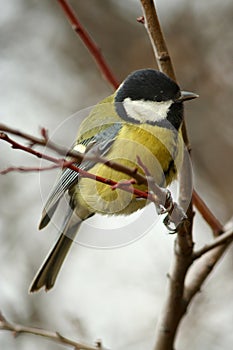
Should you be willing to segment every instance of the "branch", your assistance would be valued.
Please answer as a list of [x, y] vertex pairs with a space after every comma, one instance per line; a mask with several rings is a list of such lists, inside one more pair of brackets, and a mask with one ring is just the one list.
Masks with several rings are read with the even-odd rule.
[[[174, 342], [178, 326], [182, 318], [186, 311], [188, 304], [184, 302], [183, 296], [184, 290], [184, 282], [186, 274], [192, 262], [192, 246], [193, 248], [192, 240], [187, 240], [187, 230], [189, 229], [182, 225], [182, 229], [180, 229], [175, 242], [174, 253], [175, 253], [168, 277], [168, 283], [165, 300], [157, 323], [154, 350], [170, 350], [174, 349]], [[187, 225], [187, 220], [185, 224]]]
[[[192, 222], [193, 216], [192, 201], [188, 207], [187, 215], [190, 220], [186, 222], [187, 226], [182, 225], [178, 231], [175, 247], [175, 255], [168, 284], [168, 291], [164, 306], [159, 319], [156, 333], [155, 350], [172, 350], [174, 347], [174, 342], [177, 328], [186, 311], [187, 307], [195, 294], [198, 292], [202, 284], [227, 248], [228, 243], [223, 244], [215, 249], [210, 244], [206, 249], [212, 249], [201, 258], [197, 268], [192, 273], [188, 273], [190, 282], [184, 288], [184, 282], [188, 271], [193, 261], [192, 253], [193, 249], [192, 236]], [[175, 75], [163, 37], [154, 5], [153, 0], [141, 0], [145, 16], [145, 23], [157, 58], [158, 64], [161, 70], [175, 80]], [[213, 230], [215, 235], [222, 233], [222, 225], [215, 217], [194, 190], [193, 197], [196, 206]], [[187, 190], [189, 187], [187, 179], [190, 175], [185, 161], [180, 176], [180, 204], [187, 196]], [[183, 121], [182, 130], [183, 138], [189, 152], [191, 148], [189, 142], [185, 124]], [[229, 243], [229, 238], [225, 241]]]
[[202, 285], [222, 256], [225, 252], [229, 244], [227, 242], [226, 244], [218, 247], [210, 251], [201, 257], [188, 273], [186, 283], [185, 282], [184, 299], [188, 305], [193, 298], [201, 289]]
[[[174, 259], [169, 277], [167, 295], [158, 322], [156, 332], [156, 336], [154, 348], [156, 350], [172, 350], [177, 329], [178, 326], [182, 317], [186, 311], [187, 306], [184, 302], [183, 297], [185, 276], [192, 262], [192, 253], [193, 249], [192, 234], [192, 222], [193, 218], [192, 203], [190, 203], [187, 213], [188, 219], [184, 221], [177, 231], [177, 236], [174, 249], [175, 251]], [[151, 41], [160, 70], [161, 70], [175, 81], [175, 75], [159, 22], [153, 0], [141, 0], [145, 21], [145, 25]], [[184, 160], [180, 175], [180, 197], [182, 201], [179, 203], [183, 204], [183, 200], [187, 195], [190, 190], [191, 173], [188, 168], [189, 164], [186, 156]], [[183, 138], [186, 145], [189, 145], [185, 124], [183, 122]], [[188, 176], [190, 181], [186, 181]]]
[[170, 56], [166, 45], [156, 11], [154, 3], [152, 0], [140, 0], [143, 8], [144, 16], [145, 21], [141, 23], [144, 23], [151, 41], [152, 47], [160, 70], [174, 80], [176, 79]]
[[6, 319], [0, 312], [0, 330], [5, 330], [13, 332], [14, 336], [17, 336], [23, 333], [31, 334], [44, 337], [56, 342], [70, 346], [74, 347], [77, 350], [98, 350], [103, 349], [103, 348], [100, 342], [98, 341], [95, 346], [82, 343], [75, 341], [72, 340], [61, 335], [60, 333], [56, 332], [49, 331], [34, 327], [29, 327], [18, 324], [8, 322]]
[[193, 260], [195, 260], [199, 258], [206, 253], [215, 248], [221, 245], [230, 243], [233, 239], [233, 230], [231, 227], [231, 229], [225, 232], [213, 240], [211, 243], [207, 244], [197, 251], [193, 253]]
[[[141, 2], [144, 14], [144, 18], [145, 20], [141, 22], [144, 23], [151, 41], [151, 44], [154, 51], [155, 57], [157, 61], [159, 69], [165, 74], [175, 81], [176, 79], [175, 73], [169, 53], [167, 47], [162, 31], [159, 21], [155, 6], [153, 0], [140, 0]], [[185, 145], [187, 146], [188, 150], [190, 149], [188, 137], [185, 122], [183, 122], [182, 129], [182, 133]]]
[[87, 47], [95, 61], [100, 70], [105, 78], [112, 86], [115, 90], [117, 88], [119, 84], [113, 73], [110, 69], [100, 51], [100, 50], [96, 44], [85, 29], [81, 24], [73, 10], [66, 0], [57, 0], [64, 12], [64, 13], [70, 22], [74, 31], [78, 34], [86, 47]]
[[[173, 68], [172, 63], [166, 44], [159, 21], [155, 6], [153, 0], [140, 0], [142, 5], [144, 16], [144, 21], [141, 21], [144, 23], [151, 41], [152, 46], [154, 50], [156, 60], [161, 71], [175, 81], [176, 81], [175, 73]], [[180, 192], [185, 195], [190, 188], [190, 184], [187, 181], [187, 176], [191, 177], [191, 174], [186, 172], [186, 164], [182, 168], [180, 172]], [[185, 124], [185, 121], [183, 121], [182, 130], [183, 139], [186, 146], [190, 144], [189, 143]], [[192, 208], [192, 203], [190, 203], [187, 213], [188, 218], [191, 224], [192, 222], [193, 215]], [[189, 231], [187, 236], [190, 236], [191, 231]], [[188, 226], [191, 228], [191, 225]]]
[[[155, 7], [153, 1], [147, 0], [140, 0], [143, 7], [144, 19], [141, 16], [138, 20], [139, 22], [144, 23], [148, 32], [158, 65], [161, 71], [167, 75], [174, 80], [176, 80], [175, 74], [169, 54], [163, 35], [159, 22]], [[194, 189], [193, 196], [193, 202], [196, 207], [203, 217], [213, 230], [215, 234], [222, 232], [222, 226], [221, 224], [205, 204], [196, 191]], [[190, 148], [191, 150], [187, 133], [185, 122], [183, 122], [182, 129], [182, 133], [185, 145], [190, 152]], [[191, 207], [190, 210], [191, 213]]]
[[[189, 272], [186, 279], [184, 295], [184, 300], [189, 304], [192, 299], [200, 290], [201, 286], [209, 275], [222, 256], [225, 252], [232, 240], [232, 235], [229, 233], [233, 231], [233, 219], [231, 219], [225, 226], [226, 233], [221, 236], [231, 236], [231, 238], [226, 239], [225, 243], [221, 245], [215, 247], [211, 247], [211, 243], [209, 246], [211, 250], [206, 250], [205, 254], [201, 255], [201, 256], [192, 267]], [[195, 259], [195, 254], [194, 257]]]

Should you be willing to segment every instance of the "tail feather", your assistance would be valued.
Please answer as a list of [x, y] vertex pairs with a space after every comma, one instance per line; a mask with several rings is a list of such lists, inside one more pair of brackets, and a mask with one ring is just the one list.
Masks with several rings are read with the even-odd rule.
[[46, 291], [50, 289], [54, 286], [57, 276], [64, 261], [70, 248], [72, 243], [72, 239], [62, 234], [61, 234], [58, 240], [41, 267], [35, 277], [30, 288], [30, 292], [34, 292], [38, 290], [44, 286]]
[[40, 288], [45, 287], [46, 292], [53, 287], [55, 283], [58, 274], [70, 248], [75, 237], [77, 233], [78, 228], [81, 224], [82, 220], [77, 217], [70, 207], [64, 223], [64, 228], [60, 236], [37, 273], [31, 284], [29, 291], [32, 292], [38, 291]]

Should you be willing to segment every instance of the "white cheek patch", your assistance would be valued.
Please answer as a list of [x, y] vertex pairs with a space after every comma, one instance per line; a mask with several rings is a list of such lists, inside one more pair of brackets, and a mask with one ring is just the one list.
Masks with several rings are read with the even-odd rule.
[[138, 100], [131, 100], [130, 98], [126, 98], [123, 102], [123, 105], [126, 111], [128, 116], [142, 123], [149, 121], [152, 122], [161, 121], [165, 119], [166, 119], [168, 111], [170, 107], [173, 102], [172, 100], [158, 102], [154, 101]]
[[85, 153], [86, 149], [86, 146], [82, 144], [78, 144], [74, 146], [73, 150], [74, 150], [80, 153]]

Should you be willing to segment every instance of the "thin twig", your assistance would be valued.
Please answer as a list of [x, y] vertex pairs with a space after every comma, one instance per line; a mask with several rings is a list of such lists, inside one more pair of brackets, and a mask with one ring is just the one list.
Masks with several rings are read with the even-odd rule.
[[[144, 23], [151, 41], [152, 46], [154, 50], [156, 60], [161, 71], [175, 81], [176, 81], [175, 73], [165, 40], [162, 31], [159, 21], [156, 9], [153, 0], [140, 0], [141, 2], [144, 15]], [[187, 182], [187, 176], [191, 176], [191, 174], [187, 174], [185, 167], [182, 167], [180, 174], [180, 192], [187, 194], [190, 188], [189, 182]], [[183, 121], [182, 130], [182, 134], [185, 145], [189, 147], [189, 142], [186, 129], [185, 121]], [[188, 207], [187, 214], [188, 219], [191, 224], [193, 216], [192, 205], [192, 199]], [[188, 234], [188, 239], [190, 239], [191, 230]], [[182, 202], [178, 204], [182, 206]], [[191, 225], [188, 226], [191, 228]], [[185, 187], [187, 184], [187, 188]]]
[[[85, 155], [74, 150], [71, 150], [54, 143], [47, 138], [39, 138], [32, 135], [10, 127], [0, 123], [0, 133], [2, 130], [3, 134], [6, 132], [20, 137], [24, 139], [29, 141], [30, 145], [38, 145], [43, 146], [54, 151], [60, 155], [65, 157], [69, 156], [78, 162], [82, 162], [85, 156], [85, 161], [91, 161], [104, 164], [109, 167], [119, 172], [125, 173], [131, 177], [134, 177], [138, 184], [143, 184], [141, 183], [147, 184], [147, 180], [145, 176], [139, 173], [137, 168], [131, 168], [108, 159], [103, 157], [101, 157], [97, 154], [93, 155]], [[27, 149], [29, 153], [33, 153], [30, 151], [31, 147], [17, 146], [25, 151]], [[41, 152], [37, 152], [38, 154]]]
[[[184, 295], [184, 299], [187, 304], [189, 304], [194, 296], [199, 292], [202, 285], [205, 281], [215, 266], [219, 261], [232, 241], [232, 240], [228, 239], [225, 243], [214, 248], [208, 251], [199, 258], [195, 262], [191, 267], [191, 268], [188, 272], [185, 283]], [[233, 231], [233, 217], [224, 225], [224, 229], [225, 233]]]
[[[157, 203], [163, 203], [163, 194], [161, 191], [161, 198], [158, 198], [158, 192], [155, 194], [149, 193], [133, 187], [132, 185], [132, 181], [127, 181], [117, 182], [113, 180], [104, 178], [100, 176], [93, 174], [78, 167], [74, 164], [75, 160], [69, 161], [65, 159], [58, 159], [54, 157], [44, 154], [33, 149], [25, 146], [21, 144], [10, 138], [7, 134], [0, 132], [0, 139], [10, 144], [11, 144], [12, 148], [24, 151], [33, 155], [41, 159], [44, 159], [53, 163], [62, 168], [69, 168], [74, 171], [80, 174], [82, 177], [89, 178], [95, 181], [103, 183], [112, 187], [113, 191], [117, 188], [133, 194], [137, 197], [147, 199], [153, 202], [157, 205]], [[122, 165], [111, 161], [93, 157], [87, 158], [88, 160], [90, 159], [96, 162], [102, 161], [106, 165], [110, 167], [114, 167], [116, 170], [131, 176], [137, 181], [138, 178], [141, 183], [147, 184], [147, 178], [139, 173], [133, 168], [126, 167]], [[2, 171], [2, 173], [7, 172], [9, 168]], [[57, 146], [54, 143], [53, 146]], [[32, 169], [28, 168], [28, 171]], [[17, 170], [20, 168], [16, 168]]]
[[22, 173], [29, 172], [40, 172], [44, 171], [53, 170], [61, 167], [61, 165], [50, 165], [52, 166], [42, 167], [28, 167], [22, 166], [16, 167], [18, 166], [12, 166], [0, 171], [0, 175], [5, 175], [11, 172], [24, 172]]
[[201, 291], [201, 287], [213, 269], [225, 252], [229, 244], [226, 244], [219, 246], [208, 252], [199, 259], [196, 262], [191, 268], [186, 278], [183, 298], [184, 302], [188, 305], [196, 294]]
[[41, 128], [40, 132], [42, 136], [42, 138], [36, 137], [32, 135], [19, 130], [0, 123], [0, 132], [13, 134], [14, 135], [29, 141], [30, 148], [31, 147], [35, 145], [38, 145], [49, 148], [62, 156], [68, 156], [72, 157], [78, 161], [82, 161], [83, 159], [83, 154], [59, 145], [52, 142], [48, 137], [48, 131], [46, 131], [46, 137], [44, 137], [45, 133], [45, 128]]
[[99, 48], [82, 25], [81, 24], [75, 13], [71, 7], [67, 2], [66, 0], [57, 0], [58, 2], [61, 6], [66, 16], [70, 22], [74, 31], [77, 33], [84, 43], [85, 46], [87, 47], [98, 66], [100, 71], [108, 82], [111, 84], [114, 89], [116, 89], [117, 88], [119, 84], [113, 73], [110, 69], [105, 60]]
[[163, 35], [155, 7], [153, 0], [140, 0], [143, 8], [144, 16], [143, 16], [145, 20], [144, 23], [147, 29], [151, 42], [157, 62], [160, 70], [167, 75], [172, 79], [175, 80], [175, 75], [171, 60]]
[[222, 234], [216, 238], [210, 243], [205, 245], [200, 249], [194, 252], [193, 255], [193, 260], [195, 260], [199, 258], [206, 253], [211, 250], [219, 246], [224, 244], [229, 243], [233, 240], [233, 230], [231, 229]]
[[206, 221], [213, 231], [214, 236], [218, 236], [219, 235], [224, 231], [223, 226], [220, 222], [211, 211], [204, 201], [203, 200], [195, 190], [193, 190], [193, 203], [199, 212], [200, 212], [204, 219]]
[[[139, 173], [137, 168], [131, 168], [101, 157], [97, 155], [91, 156], [85, 155], [85, 160], [90, 160], [96, 163], [100, 162], [115, 170], [123, 173], [133, 178], [129, 180], [125, 180], [118, 182], [98, 176], [80, 168], [75, 165], [76, 160], [75, 158], [70, 161], [63, 159], [59, 159], [42, 153], [35, 150], [30, 147], [25, 146], [14, 140], [4, 133], [0, 131], [0, 139], [11, 144], [12, 148], [24, 151], [33, 155], [39, 158], [47, 160], [56, 164], [57, 165], [46, 167], [10, 167], [1, 171], [0, 174], [6, 174], [13, 171], [20, 171], [24, 172], [45, 170], [49, 170], [60, 167], [63, 168], [68, 168], [79, 173], [82, 176], [105, 184], [111, 186], [112, 190], [120, 189], [132, 193], [139, 198], [143, 198], [153, 202], [156, 206], [163, 207], [166, 211], [169, 207], [171, 201], [174, 208], [175, 204], [171, 198], [170, 202], [166, 202], [164, 199], [165, 194], [163, 189], [160, 188], [155, 184], [153, 179], [150, 180], [150, 185], [153, 192], [143, 191], [134, 187], [133, 184], [144, 184], [148, 187], [148, 177]], [[17, 131], [17, 135], [22, 137], [26, 136], [27, 139], [33, 140], [34, 146], [37, 139], [30, 135], [21, 133]], [[178, 217], [182, 217], [183, 213], [179, 213], [179, 208], [177, 208]], [[56, 144], [52, 143], [53, 150], [56, 150]], [[41, 145], [43, 140], [38, 139]], [[171, 220], [173, 223], [172, 214], [171, 216]], [[58, 146], [58, 154], [60, 150]], [[139, 166], [143, 163], [139, 162]], [[83, 159], [84, 156], [80, 155]], [[47, 144], [49, 145], [48, 139]]]
[[[118, 184], [117, 182], [110, 179], [106, 179], [102, 177], [88, 172], [78, 167], [73, 164], [74, 161], [68, 161], [64, 159], [58, 159], [54, 157], [50, 156], [34, 150], [34, 149], [25, 146], [17, 142], [10, 138], [7, 134], [3, 133], [0, 132], [0, 139], [7, 142], [12, 145], [12, 148], [21, 150], [25, 152], [29, 153], [41, 159], [44, 159], [53, 163], [54, 163], [63, 168], [66, 167], [80, 174], [82, 177], [89, 178], [95, 181], [103, 183], [110, 186], [114, 186]], [[150, 195], [150, 193], [145, 192], [128, 185], [121, 189], [128, 192], [132, 193], [138, 197], [154, 201], [154, 197]]]
[[[146, 176], [148, 183], [148, 187], [152, 192], [155, 196], [154, 202], [159, 210], [157, 211], [162, 214], [168, 213], [167, 217], [165, 218], [163, 222], [170, 231], [175, 232], [176, 230], [186, 218], [186, 215], [181, 207], [177, 203], [172, 200], [170, 191], [166, 189], [160, 188], [155, 182], [149, 170], [143, 162], [139, 156], [137, 158], [137, 162], [144, 172]], [[175, 229], [170, 227], [170, 223], [174, 223]], [[159, 202], [156, 201], [159, 199]]]
[[44, 337], [59, 343], [74, 347], [77, 350], [96, 350], [100, 349], [99, 343], [95, 345], [97, 346], [85, 344], [80, 342], [74, 341], [61, 335], [60, 333], [46, 330], [39, 328], [33, 327], [29, 327], [7, 321], [5, 317], [0, 313], [0, 328], [1, 330], [5, 330], [13, 332], [14, 336], [17, 336], [23, 333], [31, 334]]

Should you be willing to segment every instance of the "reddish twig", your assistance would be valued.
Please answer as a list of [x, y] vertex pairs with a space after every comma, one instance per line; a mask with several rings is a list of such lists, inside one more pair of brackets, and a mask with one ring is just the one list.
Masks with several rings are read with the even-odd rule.
[[1, 171], [0, 170], [0, 175], [5, 175], [11, 172], [39, 172], [51, 170], [56, 169], [62, 167], [59, 165], [51, 165], [53, 166], [41, 167], [30, 167], [18, 166], [20, 167], [12, 166], [7, 168]]
[[[118, 182], [98, 176], [97, 176], [77, 167], [73, 162], [76, 162], [75, 155], [71, 161], [64, 159], [59, 159], [42, 153], [35, 150], [30, 147], [25, 146], [13, 140], [6, 134], [2, 132], [0, 135], [0, 139], [11, 144], [12, 148], [22, 150], [35, 156], [47, 160], [56, 164], [56, 165], [48, 167], [10, 167], [4, 170], [0, 171], [0, 174], [6, 174], [13, 171], [20, 171], [24, 172], [49, 170], [60, 167], [63, 168], [69, 168], [77, 172], [82, 176], [105, 184], [111, 186], [112, 190], [121, 189], [133, 194], [138, 198], [147, 199], [155, 204], [161, 214], [168, 212], [170, 218], [169, 222], [178, 222], [178, 224], [182, 221], [185, 215], [179, 206], [173, 202], [171, 196], [168, 196], [168, 192], [162, 189], [157, 185], [155, 183], [148, 170], [138, 156], [137, 158], [138, 164], [142, 169], [146, 176], [139, 173], [137, 168], [131, 168], [104, 158], [99, 157], [98, 155], [89, 157], [85, 155], [85, 159], [93, 161], [95, 163], [99, 162], [117, 171], [118, 171], [134, 178], [127, 180], [123, 180]], [[138, 184], [144, 184], [149, 187], [153, 191], [144, 191], [132, 186], [137, 183]], [[35, 145], [36, 138], [35, 138], [30, 135], [26, 134], [26, 137]], [[23, 137], [25, 135], [17, 131], [16, 135]], [[53, 150], [56, 150], [56, 144], [52, 143]], [[41, 135], [45, 135], [44, 128]], [[48, 134], [46, 130], [46, 140]], [[169, 226], [165, 224], [168, 230]], [[47, 141], [47, 145], [49, 145], [49, 141]], [[83, 159], [84, 155], [80, 155]], [[58, 147], [58, 154], [60, 150]], [[42, 142], [44, 142], [43, 138]]]
[[127, 180], [119, 181], [116, 185], [112, 186], [111, 185], [112, 190], [117, 190], [115, 189], [121, 188], [121, 189], [126, 187], [131, 186], [134, 184], [136, 184], [136, 180], [134, 179], [131, 179]]
[[32, 135], [19, 130], [8, 126], [4, 124], [0, 124], [0, 132], [13, 134], [14, 135], [22, 138], [28, 141], [29, 141], [30, 148], [31, 147], [35, 145], [46, 147], [54, 151], [62, 156], [69, 156], [79, 161], [83, 161], [83, 154], [80, 153], [62, 146], [55, 144], [50, 140], [48, 138], [48, 132], [45, 128], [41, 128], [40, 132], [43, 138], [39, 138]]
[[138, 17], [137, 18], [137, 22], [143, 24], [145, 24], [145, 20], [144, 16], [140, 16]]
[[223, 226], [220, 222], [211, 211], [209, 208], [195, 190], [193, 190], [193, 203], [199, 212], [200, 212], [204, 219], [212, 229], [215, 237], [219, 235], [224, 231]]
[[[157, 206], [165, 208], [161, 210], [161, 214], [170, 211], [171, 200], [167, 201], [163, 198], [166, 196], [166, 192], [154, 183], [154, 181], [151, 177], [147, 177], [149, 174], [148, 169], [144, 169], [142, 161], [138, 158], [139, 164], [146, 173], [146, 176], [139, 173], [137, 168], [131, 168], [104, 158], [99, 157], [98, 155], [89, 157], [85, 155], [85, 160], [90, 160], [96, 163], [100, 162], [113, 169], [132, 177], [131, 179], [118, 182], [98, 176], [82, 169], [73, 164], [76, 162], [76, 152], [72, 153], [72, 150], [68, 153], [74, 157], [71, 161], [63, 158], [59, 159], [42, 153], [21, 144], [10, 138], [7, 134], [0, 132], [0, 139], [9, 143], [14, 149], [18, 149], [31, 154], [39, 158], [55, 163], [56, 165], [48, 167], [10, 167], [1, 171], [0, 174], [5, 174], [14, 171], [20, 171], [24, 172], [45, 170], [49, 170], [60, 167], [63, 168], [69, 168], [74, 171], [78, 172], [81, 176], [103, 183], [112, 187], [112, 190], [120, 189], [133, 194], [138, 198], [147, 199], [152, 202]], [[13, 130], [13, 132], [19, 136], [24, 137], [24, 136], [34, 144], [38, 141], [43, 144], [45, 140], [38, 139], [30, 135]], [[133, 187], [132, 184], [144, 184], [148, 187], [148, 182], [153, 192], [144, 191]], [[60, 147], [56, 148], [56, 144], [52, 143], [52, 149], [60, 153]], [[84, 155], [77, 155], [83, 159]], [[50, 147], [49, 140], [46, 146]], [[61, 153], [63, 154], [64, 150], [62, 148]], [[9, 129], [5, 125], [5, 130]], [[179, 212], [179, 208], [177, 208], [177, 212]], [[11, 127], [9, 130], [12, 131]]]
[[[48, 132], [46, 131], [47, 138], [39, 138], [32, 135], [2, 124], [0, 124], [0, 132], [13, 134], [22, 138], [29, 141], [30, 147], [37, 145], [45, 147], [54, 151], [62, 156], [68, 156], [79, 162], [83, 160], [85, 155], [85, 160], [88, 160], [101, 163], [115, 170], [126, 174], [136, 179], [138, 184], [143, 184], [141, 183], [147, 184], [147, 180], [146, 177], [139, 173], [137, 168], [131, 168], [100, 156], [97, 154], [93, 156], [88, 156], [78, 152], [72, 149], [71, 150], [67, 148], [61, 146], [54, 143], [48, 139]], [[41, 134], [43, 135], [45, 133], [41, 130]], [[45, 130], [44, 128], [41, 129]]]
[[[73, 150], [71, 150], [56, 144], [47, 139], [42, 138], [42, 139], [26, 133], [2, 124], [0, 124], [0, 132], [3, 131], [2, 135], [5, 135], [5, 132], [18, 136], [30, 142], [30, 147], [37, 145], [44, 146], [54, 151], [62, 156], [68, 156], [79, 162], [83, 160], [85, 156], [85, 160], [95, 161], [93, 162], [105, 164], [105, 166], [109, 167], [119, 172], [121, 172], [132, 177], [136, 180], [139, 185], [143, 183], [147, 185], [147, 178], [138, 172], [138, 168], [131, 168], [103, 157], [101, 157], [97, 154], [93, 156], [88, 156]], [[21, 150], [24, 146], [20, 146]], [[28, 153], [32, 153], [31, 149]], [[48, 132], [46, 131], [46, 132], [48, 136]], [[28, 147], [25, 148], [28, 149]]]
[[78, 34], [90, 52], [92, 56], [95, 60], [100, 70], [105, 78], [112, 86], [115, 90], [119, 85], [119, 84], [113, 73], [107, 64], [97, 45], [96, 44], [82, 25], [71, 7], [67, 2], [66, 0], [57, 0], [58, 2], [61, 6], [66, 16], [70, 22], [74, 31]]
[[46, 143], [49, 141], [49, 137], [48, 130], [43, 127], [42, 127], [40, 131], [41, 131], [41, 134]]
[[[151, 188], [151, 189], [155, 195], [159, 197], [160, 201], [160, 205], [162, 204], [165, 208], [165, 206], [168, 207], [168, 203], [166, 203], [167, 199], [167, 191], [163, 189], [160, 188], [155, 182], [149, 171], [149, 170], [145, 165], [139, 156], [137, 156], [137, 160], [138, 164], [143, 170], [146, 176], [148, 183], [148, 187]], [[159, 206], [159, 203], [158, 204]]]
[[[17, 142], [12, 139], [7, 135], [4, 133], [0, 133], [0, 139], [7, 142], [7, 143], [11, 144], [12, 148], [21, 150], [25, 152], [29, 153], [37, 157], [37, 158], [44, 159], [53, 163], [54, 163], [63, 168], [65, 167], [69, 168], [74, 171], [77, 172], [83, 177], [89, 178], [98, 182], [100, 182], [110, 186], [118, 186], [118, 184], [119, 183], [110, 179], [106, 179], [100, 176], [95, 175], [88, 172], [82, 169], [81, 169], [73, 164], [73, 161], [68, 161], [64, 159], [58, 159], [54, 157], [50, 156], [34, 150], [34, 149], [25, 146]], [[119, 186], [122, 190], [132, 193], [136, 196], [142, 198], [150, 200], [150, 201], [154, 201], [154, 197], [150, 194], [146, 192], [137, 189], [131, 186], [126, 187], [126, 184], [123, 188]]]
[[[99, 156], [97, 154], [93, 156], [87, 156], [74, 150], [63, 147], [54, 143], [48, 139], [48, 132], [46, 131], [47, 138], [39, 138], [32, 135], [13, 128], [3, 124], [0, 124], [0, 132], [13, 134], [22, 138], [29, 141], [30, 147], [37, 145], [45, 147], [54, 151], [62, 156], [68, 156], [79, 162], [81, 162], [85, 156], [85, 160], [93, 161], [105, 164], [106, 166], [135, 178], [138, 184], [142, 183], [147, 184], [147, 180], [146, 177], [139, 173], [137, 168], [132, 169], [132, 168], [123, 165]], [[41, 133], [43, 136], [45, 130], [43, 127]]]
[[[143, 170], [147, 178], [148, 184], [148, 188], [152, 190], [152, 193], [156, 196], [154, 202], [159, 209], [160, 214], [168, 213], [167, 217], [165, 218], [163, 222], [170, 231], [175, 232], [182, 224], [187, 218], [185, 213], [181, 206], [174, 202], [172, 198], [169, 190], [161, 188], [156, 184], [149, 170], [142, 161], [138, 155], [137, 160], [139, 165]], [[173, 229], [170, 225], [171, 223], [176, 226]], [[157, 203], [157, 197], [160, 200]]]

